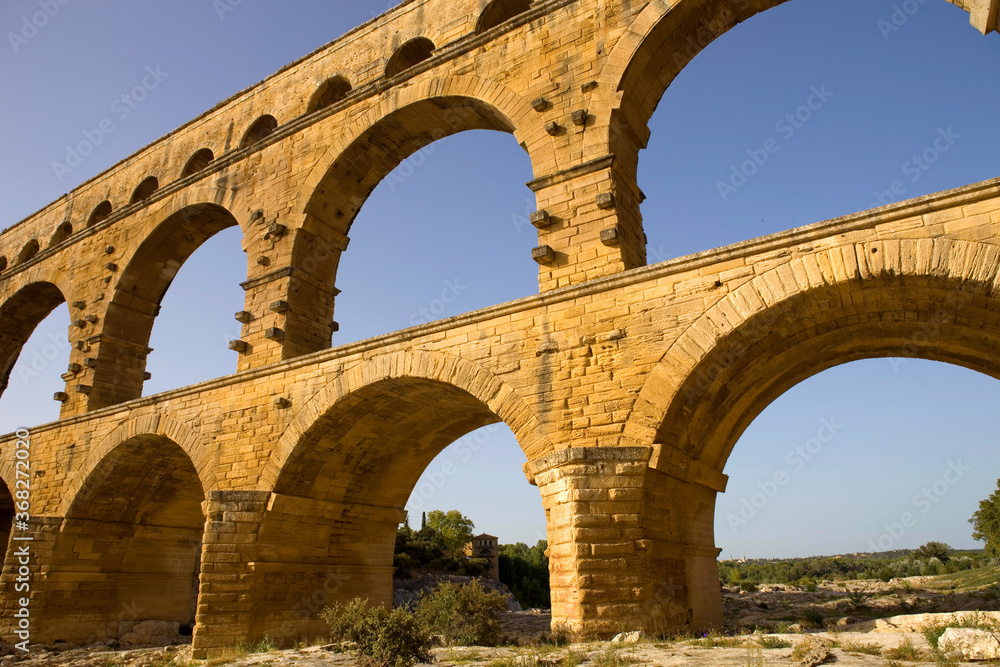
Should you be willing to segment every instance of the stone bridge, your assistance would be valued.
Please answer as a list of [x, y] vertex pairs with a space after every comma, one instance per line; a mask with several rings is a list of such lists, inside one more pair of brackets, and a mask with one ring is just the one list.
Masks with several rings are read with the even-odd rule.
[[[31, 515], [26, 527], [14, 526], [0, 580], [3, 636], [17, 642], [15, 612], [27, 602], [33, 642], [114, 638], [134, 620], [192, 623], [197, 656], [269, 635], [287, 642], [325, 632], [318, 613], [325, 604], [359, 595], [381, 604], [391, 601], [392, 551], [402, 509], [421, 472], [444, 447], [471, 430], [502, 420], [513, 430], [528, 460], [524, 472], [540, 491], [547, 518], [554, 629], [597, 636], [635, 628], [661, 633], [720, 625], [722, 619], [713, 528], [715, 497], [727, 484], [722, 470], [736, 439], [769, 402], [798, 382], [831, 366], [862, 358], [903, 355], [951, 362], [1000, 377], [999, 179], [647, 267], [635, 170], [655, 105], [677, 72], [716, 36], [780, 0], [405, 0], [395, 8], [223, 103], [0, 234], [0, 363], [3, 385], [34, 327], [56, 307], [72, 313], [60, 420], [0, 439], [3, 525], [9, 527], [17, 503]], [[405, 158], [436, 139], [473, 128], [511, 132], [531, 157], [537, 205], [539, 295], [331, 350], [338, 263], [355, 216], [375, 186]], [[248, 260], [241, 337], [230, 346], [240, 360], [237, 374], [154, 396], [142, 396], [150, 331], [169, 283], [188, 256], [213, 234], [238, 224]], [[983, 34], [998, 29], [998, 0], [956, 0]], [[30, 550], [27, 583], [19, 571], [24, 545]], [[30, 452], [30, 472], [18, 467], [18, 451]]]

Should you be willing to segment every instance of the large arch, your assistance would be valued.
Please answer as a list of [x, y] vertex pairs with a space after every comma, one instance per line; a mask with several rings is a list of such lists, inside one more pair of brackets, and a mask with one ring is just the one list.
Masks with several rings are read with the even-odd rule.
[[[757, 14], [783, 4], [788, 0], [681, 0], [677, 2], [654, 0], [646, 5], [631, 22], [602, 64], [589, 110], [597, 121], [586, 137], [585, 155], [613, 154], [625, 177], [636, 181], [640, 151], [646, 147], [650, 137], [648, 124], [664, 93], [684, 67], [717, 39], [739, 24]], [[971, 13], [972, 25], [984, 34], [997, 28], [996, 6], [989, 0], [947, 0]]]
[[361, 596], [376, 604], [392, 603], [392, 559], [396, 530], [405, 517], [404, 505], [425, 468], [449, 444], [477, 428], [505, 420], [530, 459], [553, 448], [528, 405], [504, 383], [475, 364], [442, 354], [400, 352], [371, 359], [343, 373], [313, 396], [289, 423], [263, 473], [259, 489], [273, 491], [259, 534], [255, 585], [261, 599], [254, 610], [251, 636], [276, 635], [286, 642], [324, 630], [317, 616], [323, 605], [302, 605], [316, 591], [323, 591], [324, 603]]
[[687, 329], [667, 351], [641, 391], [624, 431], [624, 441], [654, 447], [652, 469], [644, 494], [644, 518], [647, 536], [664, 544], [682, 545], [691, 555], [687, 561], [689, 603], [699, 624], [721, 619], [715, 558], [714, 523], [716, 493], [725, 489], [724, 466], [740, 435], [772, 401], [796, 384], [835, 365], [866, 358], [913, 357], [948, 362], [1000, 378], [1000, 302], [995, 297], [1000, 266], [1000, 246], [941, 238], [932, 240], [896, 240], [848, 245], [796, 258], [749, 281], [719, 301]]
[[552, 139], [527, 101], [502, 86], [473, 77], [456, 76], [433, 79], [384, 96], [370, 112], [336, 134], [329, 149], [305, 181], [296, 198], [295, 208], [301, 218], [295, 222], [292, 267], [294, 277], [289, 297], [290, 310], [286, 321], [285, 346], [303, 353], [329, 347], [332, 331], [316, 329], [316, 322], [333, 322], [336, 273], [342, 252], [347, 248], [352, 222], [374, 189], [404, 160], [434, 141], [468, 130], [492, 130], [513, 134], [518, 143], [529, 153], [535, 175], [556, 168]]
[[140, 621], [157, 621], [175, 624], [180, 634], [190, 634], [194, 626], [205, 519], [202, 507], [206, 494], [190, 457], [170, 438], [152, 431], [133, 435], [112, 448], [89, 473], [70, 501], [53, 549], [44, 605], [38, 617], [45, 619], [40, 629], [48, 641], [63, 640], [77, 643], [122, 639]]
[[[38, 325], [61, 304], [66, 302], [67, 285], [63, 285], [62, 276], [52, 272], [39, 269], [24, 277], [23, 286], [18, 289], [0, 305], [0, 322], [4, 323], [0, 331], [0, 397], [6, 389], [10, 380], [10, 376], [24, 346]], [[55, 362], [56, 356], [40, 353], [41, 361], [47, 363]], [[65, 354], [61, 355], [67, 364], [69, 357], [69, 343], [65, 344]]]
[[143, 231], [143, 241], [128, 260], [117, 281], [106, 315], [97, 352], [93, 386], [88, 405], [92, 409], [141, 397], [150, 335], [161, 302], [172, 281], [186, 260], [207, 240], [222, 230], [238, 225], [237, 219], [226, 209], [212, 202], [187, 206], [171, 214], [164, 220]]

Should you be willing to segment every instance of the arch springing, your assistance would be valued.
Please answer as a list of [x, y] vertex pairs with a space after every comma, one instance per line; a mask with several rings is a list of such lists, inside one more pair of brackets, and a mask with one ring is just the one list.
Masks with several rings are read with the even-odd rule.
[[181, 178], [185, 178], [199, 172], [207, 167], [215, 158], [214, 154], [209, 148], [202, 148], [195, 153], [187, 162], [180, 176]]
[[530, 8], [531, 0], [493, 0], [482, 12], [475, 28], [475, 33], [479, 34], [491, 29], [525, 12]]
[[278, 125], [277, 121], [272, 115], [263, 115], [255, 121], [245, 133], [239, 145], [239, 149], [245, 149], [262, 140], [274, 132]]
[[343, 77], [338, 75], [330, 78], [323, 82], [317, 89], [311, 99], [307, 109], [307, 113], [311, 113], [330, 106], [344, 99], [352, 89], [351, 84]]
[[154, 176], [149, 176], [141, 182], [134, 192], [130, 200], [130, 204], [134, 204], [142, 201], [150, 197], [159, 187], [158, 179]]
[[430, 58], [436, 47], [432, 41], [424, 37], [417, 37], [401, 45], [390, 58], [385, 71], [386, 77], [392, 77]]

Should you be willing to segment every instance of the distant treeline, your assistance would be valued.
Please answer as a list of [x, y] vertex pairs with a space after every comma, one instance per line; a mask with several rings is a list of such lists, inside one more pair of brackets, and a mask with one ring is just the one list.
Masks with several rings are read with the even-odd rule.
[[836, 581], [866, 579], [876, 579], [884, 581], [911, 576], [928, 576], [952, 573], [995, 564], [995, 560], [982, 551], [956, 551], [941, 542], [931, 542], [914, 551], [899, 551], [871, 554], [855, 554], [838, 556], [776, 560], [720, 561], [719, 566], [720, 579], [723, 584], [736, 585], [777, 583], [811, 587], [819, 580]]

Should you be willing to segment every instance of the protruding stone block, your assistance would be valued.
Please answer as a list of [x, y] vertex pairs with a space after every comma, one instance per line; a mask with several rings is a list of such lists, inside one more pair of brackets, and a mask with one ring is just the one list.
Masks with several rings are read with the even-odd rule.
[[547, 99], [543, 97], [539, 97], [532, 100], [531, 104], [534, 110], [538, 112], [542, 112], [549, 108], [549, 103]]
[[291, 407], [291, 401], [284, 397], [276, 397], [273, 402], [276, 407], [280, 409], [286, 409]]
[[556, 136], [560, 133], [562, 129], [560, 125], [554, 121], [550, 121], [545, 124], [545, 129], [548, 134], [552, 136]]
[[596, 202], [599, 209], [604, 210], [615, 208], [616, 204], [615, 198], [612, 193], [599, 193], [596, 198]]
[[601, 241], [604, 245], [613, 246], [618, 245], [619, 241], [618, 228], [609, 228], [607, 229], [601, 230], [600, 237]]
[[546, 244], [532, 249], [532, 257], [537, 263], [541, 264], [550, 262], [554, 260], [555, 254], [552, 248]]
[[571, 117], [573, 124], [579, 127], [585, 127], [587, 123], [589, 116], [588, 112], [585, 110], [577, 110], [572, 113]]
[[229, 349], [235, 351], [239, 353], [246, 353], [248, 350], [248, 345], [245, 341], [241, 340], [233, 340], [229, 342]]
[[265, 338], [276, 341], [282, 341], [284, 338], [284, 332], [282, 329], [275, 327], [270, 327], [265, 330]]
[[530, 214], [530, 223], [538, 229], [543, 229], [549, 227], [552, 223], [551, 217], [547, 211], [543, 210], [539, 210]]
[[69, 395], [65, 392], [59, 391], [61, 392], [54, 392], [53, 399], [58, 402], [64, 403], [69, 400]]
[[235, 319], [240, 322], [245, 324], [251, 322], [253, 319], [253, 314], [247, 311], [239, 311], [235, 313]]
[[92, 387], [89, 385], [85, 385], [81, 384], [76, 386], [75, 389], [76, 393], [88, 395], [92, 392]]
[[289, 311], [289, 305], [287, 301], [281, 300], [272, 302], [269, 306], [269, 309], [276, 313], [283, 313]]
[[67, 369], [69, 373], [76, 373], [81, 372], [82, 368], [81, 364], [77, 363], [70, 363]]

